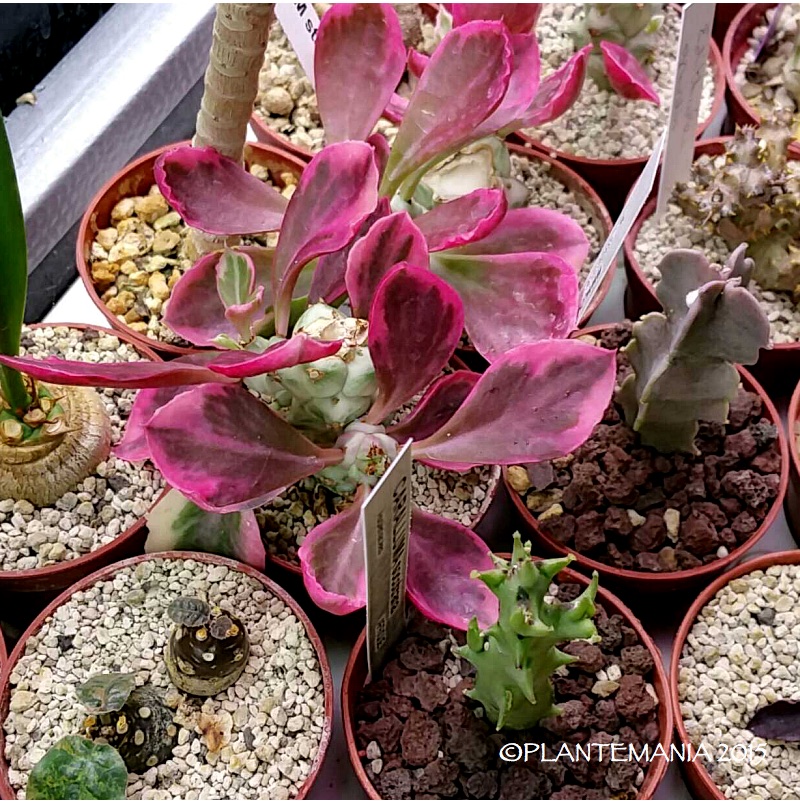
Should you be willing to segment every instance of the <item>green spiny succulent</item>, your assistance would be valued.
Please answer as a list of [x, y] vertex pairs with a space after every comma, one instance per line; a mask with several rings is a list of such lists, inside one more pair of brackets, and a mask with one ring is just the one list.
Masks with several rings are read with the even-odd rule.
[[128, 771], [119, 753], [111, 746], [94, 742], [78, 735], [70, 735], [59, 740], [34, 767], [29, 776], [25, 794], [26, 800], [75, 800], [79, 799], [120, 800], [125, 799]]
[[496, 725], [498, 730], [505, 728], [519, 730], [532, 728], [544, 718], [558, 714], [551, 678], [557, 669], [576, 659], [557, 648], [558, 644], [575, 640], [595, 640], [597, 632], [593, 620], [598, 577], [595, 573], [589, 586], [569, 604], [546, 600], [552, 581], [575, 557], [534, 561], [530, 553], [530, 543], [523, 544], [517, 532], [510, 562], [494, 556], [495, 569], [472, 573], [485, 584], [499, 600], [499, 615], [497, 623], [482, 631], [474, 618], [467, 631], [467, 643], [459, 653], [476, 668], [475, 685], [467, 694], [483, 705], [487, 715]]
[[587, 70], [590, 77], [601, 89], [611, 89], [607, 78], [599, 45], [604, 40], [623, 46], [634, 55], [639, 62], [646, 65], [652, 61], [654, 49], [654, 35], [663, 24], [663, 16], [660, 12], [662, 4], [634, 3], [584, 4], [584, 16], [576, 23], [571, 34], [577, 46], [582, 47], [590, 43], [595, 46], [589, 60]]
[[683, 451], [697, 453], [694, 443], [700, 420], [724, 423], [727, 419], [730, 402], [738, 392], [739, 376], [735, 364], [755, 364], [760, 349], [769, 347], [769, 321], [758, 303], [746, 289], [753, 262], [743, 256], [746, 247], [743, 243], [731, 256], [724, 267], [711, 265], [699, 251], [677, 249], [666, 255], [660, 265], [661, 277], [656, 292], [664, 311], [647, 314], [633, 326], [633, 338], [624, 349], [633, 371], [622, 384], [617, 399], [624, 409], [628, 424], [639, 432], [642, 443], [663, 452]]
[[712, 227], [732, 248], [741, 243], [748, 243], [748, 253], [755, 262], [753, 278], [764, 289], [795, 292], [800, 284], [800, 250], [796, 244], [800, 234], [800, 176], [789, 169], [788, 149], [793, 136], [784, 117], [778, 116], [757, 129], [750, 127], [740, 128], [726, 147], [723, 166], [719, 166], [717, 157], [705, 154], [695, 161], [691, 180], [676, 187], [677, 202], [685, 213]]

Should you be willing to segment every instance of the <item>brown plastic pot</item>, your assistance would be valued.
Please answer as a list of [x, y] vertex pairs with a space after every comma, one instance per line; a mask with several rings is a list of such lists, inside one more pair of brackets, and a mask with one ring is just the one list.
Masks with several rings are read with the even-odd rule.
[[[80, 223], [76, 248], [76, 263], [83, 283], [91, 299], [115, 330], [122, 333], [133, 343], [173, 356], [199, 352], [198, 348], [168, 344], [138, 333], [110, 312], [95, 288], [92, 278], [89, 258], [92, 242], [97, 231], [108, 226], [111, 210], [120, 199], [134, 195], [145, 194], [154, 183], [154, 165], [157, 158], [163, 153], [178, 147], [190, 145], [189, 140], [164, 146], [138, 158], [112, 177], [103, 187], [91, 202]], [[283, 186], [280, 174], [288, 171], [298, 177], [306, 164], [293, 155], [259, 143], [247, 143], [245, 149], [245, 161], [247, 165], [257, 164], [265, 167], [269, 170], [276, 185]]]
[[[578, 156], [549, 147], [520, 130], [513, 134], [534, 149], [558, 158], [565, 165], [573, 170], [592, 185], [613, 215], [621, 211], [627, 194], [642, 171], [649, 156], [623, 159], [596, 159]], [[709, 42], [710, 49], [709, 56], [714, 72], [714, 97], [711, 110], [706, 119], [697, 127], [695, 138], [699, 138], [718, 114], [724, 101], [725, 87], [725, 76], [721, 54], [713, 40]]]
[[[363, 630], [352, 650], [343, 676], [341, 705], [350, 762], [362, 787], [370, 799], [377, 800], [381, 798], [369, 779], [363, 767], [356, 739], [356, 724], [355, 713], [358, 697], [366, 683], [368, 670], [365, 642], [366, 632]], [[610, 615], [619, 614], [636, 632], [642, 644], [646, 647], [654, 661], [654, 685], [659, 701], [658, 711], [659, 731], [658, 742], [667, 747], [673, 736], [673, 714], [667, 678], [658, 649], [637, 618], [620, 599], [601, 586], [597, 592], [596, 600], [601, 603]], [[636, 799], [652, 800], [668, 768], [668, 760], [660, 755], [651, 763]], [[558, 577], [585, 586], [589, 584], [589, 579], [567, 567]]]
[[5, 639], [3, 634], [0, 629], [0, 673], [2, 673], [3, 668], [4, 668], [8, 658], [7, 652], [5, 644]]
[[[754, 28], [762, 21], [767, 10], [778, 4], [745, 4], [735, 16], [728, 29], [724, 42], [722, 55], [727, 86], [728, 112], [737, 125], [756, 125], [760, 123], [760, 116], [745, 98], [737, 86], [735, 80], [736, 71], [748, 47], [748, 39]], [[718, 10], [722, 4], [717, 4]]]
[[[507, 472], [504, 472], [504, 478], [510, 497], [522, 521], [524, 532], [545, 555], [575, 556], [577, 565], [581, 568], [599, 572], [602, 582], [619, 590], [656, 595], [665, 593], [693, 591], [699, 589], [711, 579], [738, 561], [761, 540], [777, 516], [785, 497], [789, 479], [790, 458], [788, 444], [778, 411], [764, 390], [745, 368], [738, 366], [740, 377], [745, 390], [759, 395], [768, 418], [777, 428], [781, 455], [780, 483], [777, 495], [759, 528], [742, 544], [725, 557], [692, 569], [661, 573], [630, 570], [615, 567], [585, 556], [573, 548], [569, 549], [557, 542], [539, 527], [536, 517], [530, 512], [522, 498], [509, 484]], [[602, 324], [576, 332], [572, 337], [598, 334], [612, 325]]]
[[[146, 537], [145, 517], [141, 517], [129, 528], [111, 542], [77, 558], [35, 569], [8, 571], [0, 570], [0, 593], [40, 593], [61, 591], [88, 575], [114, 562], [134, 556], [142, 552]], [[124, 333], [106, 328], [83, 324], [61, 323], [42, 323], [27, 325], [30, 329], [65, 326], [78, 330], [93, 330], [109, 334], [129, 343], [133, 341]], [[131, 344], [143, 355], [153, 361], [161, 362], [161, 358], [148, 347], [139, 343]]]
[[740, 3], [716, 3], [712, 35], [713, 39], [721, 50], [724, 46], [724, 41], [732, 22], [741, 9], [748, 4]]
[[787, 439], [791, 456], [790, 479], [785, 500], [784, 507], [791, 533], [796, 542], [800, 545], [800, 449], [798, 445], [797, 423], [800, 419], [800, 383], [798, 383], [790, 401], [787, 418]]
[[[678, 679], [681, 655], [688, 636], [696, 618], [704, 608], [719, 591], [733, 580], [757, 570], [762, 570], [775, 565], [800, 564], [800, 551], [784, 551], [757, 557], [727, 571], [701, 592], [683, 619], [673, 645], [670, 662], [669, 691], [673, 712], [673, 717], [680, 745], [689, 746], [691, 742], [682, 717], [678, 689]], [[727, 799], [714, 782], [709, 773], [701, 761], [691, 761], [687, 759], [681, 763], [689, 789], [698, 800], [722, 800]]]
[[[640, 230], [646, 220], [654, 214], [656, 205], [655, 189], [625, 238], [623, 247], [627, 286], [625, 297], [625, 313], [630, 319], [635, 319], [648, 312], [660, 310], [661, 306], [656, 296], [654, 287], [643, 271], [635, 255], [635, 245]], [[800, 342], [776, 344], [769, 350], [762, 350], [757, 364], [750, 369], [753, 375], [771, 391], [782, 390], [800, 374]], [[704, 155], [718, 155], [724, 152], [725, 145], [732, 137], [721, 137], [700, 141], [695, 146], [694, 159]], [[793, 145], [791, 159], [800, 159], [800, 152]]]
[[[172, 551], [133, 557], [97, 571], [78, 582], [62, 593], [44, 609], [22, 635], [0, 673], [0, 725], [4, 723], [9, 712], [10, 698], [10, 676], [14, 667], [24, 653], [28, 641], [54, 613], [57, 609], [79, 591], [85, 590], [100, 581], [111, 578], [122, 569], [147, 561], [162, 559], [192, 560], [208, 564], [221, 565], [250, 576], [286, 604], [304, 627], [318, 657], [323, 681], [326, 724], [323, 729], [319, 747], [308, 777], [301, 787], [296, 799], [304, 799], [308, 794], [322, 765], [331, 737], [334, 712], [333, 697], [333, 682], [329, 662], [322, 642], [308, 617], [299, 605], [284, 589], [252, 567], [230, 559], [204, 553], [185, 551]], [[5, 733], [0, 726], [0, 798], [4, 800], [16, 800], [16, 794], [9, 781], [4, 749]]]

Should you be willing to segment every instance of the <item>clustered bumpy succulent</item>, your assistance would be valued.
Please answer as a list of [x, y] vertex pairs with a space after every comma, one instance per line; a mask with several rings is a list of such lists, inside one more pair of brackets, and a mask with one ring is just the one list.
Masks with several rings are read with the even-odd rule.
[[606, 41], [625, 47], [641, 64], [646, 65], [652, 61], [654, 49], [654, 35], [660, 28], [663, 22], [662, 5], [653, 3], [606, 3], [602, 4], [585, 4], [583, 17], [575, 24], [571, 34], [577, 46], [594, 45], [594, 49], [588, 61], [587, 70], [593, 81], [602, 89], [611, 89], [603, 59], [600, 43]]
[[495, 568], [472, 575], [482, 580], [499, 600], [499, 616], [497, 622], [486, 630], [480, 630], [476, 618], [471, 621], [467, 634], [467, 643], [459, 653], [476, 668], [475, 685], [467, 694], [481, 704], [498, 729], [522, 730], [534, 727], [544, 718], [558, 715], [551, 678], [555, 671], [576, 659], [557, 648], [558, 644], [575, 640], [594, 640], [597, 633], [592, 618], [595, 613], [594, 599], [599, 584], [596, 571], [589, 586], [569, 604], [546, 600], [552, 580], [572, 561], [573, 557], [534, 561], [530, 553], [530, 543], [523, 544], [517, 532], [510, 562], [494, 556]]
[[677, 201], [683, 211], [705, 224], [710, 223], [716, 233], [732, 247], [742, 243], [748, 243], [748, 253], [755, 262], [753, 278], [764, 289], [793, 292], [797, 296], [800, 292], [800, 253], [796, 243], [800, 233], [800, 175], [791, 172], [787, 153], [793, 136], [782, 117], [777, 117], [757, 128], [749, 127], [740, 128], [726, 147], [724, 164], [719, 167], [717, 157], [705, 154], [695, 161], [690, 182], [678, 184], [676, 191]]
[[142, 773], [168, 759], [177, 741], [178, 727], [173, 719], [173, 711], [164, 704], [163, 693], [151, 686], [135, 686], [133, 674], [112, 673], [93, 676], [77, 689], [77, 697], [89, 713], [84, 722], [86, 737], [114, 747], [119, 753], [130, 773]]
[[236, 682], [246, 666], [250, 650], [250, 645], [245, 626], [241, 620], [225, 610], [194, 597], [181, 597], [174, 600], [168, 608], [168, 615], [175, 624], [171, 633], [165, 653], [165, 659], [170, 678], [179, 690], [191, 695], [208, 697], [216, 695]]
[[677, 249], [666, 255], [660, 265], [661, 277], [656, 292], [664, 311], [647, 314], [633, 326], [633, 337], [624, 349], [633, 371], [622, 384], [617, 399], [624, 409], [628, 424], [639, 433], [642, 443], [663, 452], [683, 451], [697, 453], [694, 443], [700, 420], [724, 423], [727, 419], [730, 402], [738, 392], [739, 376], [735, 364], [755, 364], [761, 348], [768, 348], [770, 341], [769, 321], [759, 304], [746, 289], [753, 262], [743, 256], [747, 245], [743, 244], [733, 252], [724, 267], [710, 264], [699, 251]]

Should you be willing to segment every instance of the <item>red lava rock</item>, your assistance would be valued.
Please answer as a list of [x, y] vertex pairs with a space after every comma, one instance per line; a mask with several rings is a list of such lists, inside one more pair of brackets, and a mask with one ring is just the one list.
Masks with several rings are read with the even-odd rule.
[[577, 674], [564, 677], [557, 677], [554, 681], [554, 687], [556, 691], [561, 698], [572, 697], [576, 698], [583, 694], [587, 693], [591, 690], [596, 679], [585, 674]]
[[381, 713], [381, 705], [376, 701], [367, 701], [358, 705], [355, 713], [357, 720], [364, 721], [373, 721], [380, 717]]
[[608, 543], [606, 547], [606, 553], [609, 558], [611, 564], [622, 569], [628, 569], [632, 568], [634, 563], [633, 556], [630, 551], [622, 551], [613, 543]]
[[442, 677], [422, 671], [413, 675], [402, 678], [396, 690], [401, 695], [417, 699], [424, 710], [429, 712], [440, 706], [446, 704], [449, 698], [449, 691]]
[[660, 563], [659, 554], [643, 551], [635, 555], [636, 569], [653, 572], [657, 572], [662, 570], [661, 561]]
[[662, 489], [657, 488], [648, 491], [638, 497], [633, 506], [637, 512], [642, 512], [648, 509], [665, 503], [666, 497]]
[[498, 776], [497, 772], [485, 772], [481, 771], [473, 774], [467, 778], [463, 784], [467, 796], [474, 799], [486, 799], [491, 800], [496, 798], [498, 787]]
[[762, 406], [760, 397], [756, 394], [739, 389], [738, 393], [730, 405], [728, 417], [729, 423], [732, 428], [737, 430], [743, 427], [749, 418], [760, 415]]
[[375, 777], [375, 785], [383, 799], [407, 799], [413, 789], [411, 773], [406, 769], [400, 768], [387, 771], [385, 770]]
[[604, 731], [614, 733], [618, 730], [620, 722], [616, 711], [616, 707], [612, 699], [601, 699], [595, 705], [594, 711], [595, 719], [598, 728]]
[[608, 447], [601, 459], [604, 468], [607, 474], [615, 474], [622, 473], [631, 462], [631, 458], [626, 451], [617, 445], [613, 444]]
[[652, 656], [645, 646], [639, 645], [622, 648], [620, 654], [622, 673], [629, 674], [637, 674], [643, 677], [650, 673], [654, 668], [654, 662]]
[[690, 479], [684, 490], [690, 500], [705, 500], [707, 492], [703, 465], [696, 465], [691, 468], [690, 475]]
[[441, 745], [441, 731], [435, 720], [418, 711], [413, 711], [403, 727], [400, 741], [402, 756], [411, 766], [425, 766], [435, 760]]
[[609, 476], [606, 476], [604, 480], [599, 480], [599, 485], [603, 494], [609, 503], [616, 505], [631, 505], [636, 501], [638, 494], [636, 485], [625, 475], [617, 473]]
[[742, 511], [743, 507], [741, 502], [735, 498], [728, 497], [719, 499], [719, 507], [727, 518], [732, 519]]
[[675, 554], [680, 570], [689, 570], [700, 566], [704, 563], [693, 553], [680, 549], [676, 549]]
[[636, 721], [645, 717], [656, 708], [657, 703], [647, 691], [643, 677], [637, 674], [624, 674], [619, 681], [620, 686], [614, 698], [615, 705], [618, 713], [630, 721]]
[[390, 694], [379, 704], [383, 715], [388, 716], [393, 715], [402, 720], [406, 720], [413, 710], [413, 705], [411, 701], [404, 697]]
[[660, 570], [667, 572], [673, 572], [678, 569], [678, 565], [674, 547], [667, 546], [661, 549], [658, 554], [658, 561]]
[[739, 543], [735, 534], [731, 528], [726, 528], [719, 531], [720, 543], [730, 550], [737, 547]]
[[682, 472], [666, 477], [664, 480], [664, 488], [667, 494], [671, 495], [681, 490], [684, 490], [689, 481], [688, 473]]
[[563, 545], [567, 545], [574, 537], [576, 530], [576, 518], [569, 513], [549, 518], [540, 524], [543, 530], [557, 542]]
[[733, 495], [745, 502], [748, 506], [756, 507], [774, 497], [774, 492], [767, 480], [768, 476], [762, 476], [751, 470], [729, 471], [722, 479], [722, 487], [728, 494]]
[[568, 785], [555, 792], [550, 796], [550, 800], [593, 800], [606, 798], [602, 790], [594, 790], [575, 785]]
[[397, 690], [401, 684], [402, 680], [411, 676], [412, 672], [408, 670], [400, 664], [398, 660], [392, 659], [385, 667], [383, 673], [384, 681], [388, 681], [391, 686], [390, 690]]
[[640, 488], [645, 485], [653, 471], [652, 461], [649, 456], [636, 461], [631, 464], [626, 472], [626, 476], [635, 487]]
[[452, 797], [458, 793], [456, 782], [459, 772], [457, 764], [443, 758], [435, 760], [427, 765], [415, 782], [415, 788], [418, 798], [421, 793], [433, 794], [437, 797]]
[[758, 422], [750, 426], [749, 431], [753, 437], [758, 450], [761, 450], [775, 442], [778, 436], [778, 430], [776, 425], [765, 419], [763, 419]]
[[703, 556], [715, 550], [719, 544], [719, 539], [716, 528], [710, 520], [704, 515], [692, 515], [681, 523], [679, 535], [681, 544], [684, 548], [697, 556]]
[[608, 532], [612, 532], [624, 537], [630, 534], [633, 530], [633, 526], [626, 510], [618, 507], [612, 506], [606, 512], [603, 528]]
[[743, 541], [757, 530], [758, 525], [755, 519], [747, 511], [743, 511], [731, 522], [731, 528], [735, 535]]
[[626, 792], [635, 790], [634, 783], [639, 772], [640, 768], [635, 761], [627, 759], [619, 762], [611, 763], [609, 768], [605, 776], [605, 781], [611, 790], [617, 792]]
[[415, 671], [428, 670], [441, 670], [444, 663], [444, 651], [433, 645], [413, 639], [404, 640], [399, 649], [399, 661], [407, 668]]
[[585, 704], [578, 700], [572, 700], [565, 703], [560, 714], [543, 719], [540, 726], [557, 736], [568, 736], [587, 726], [589, 719], [589, 713]]
[[551, 791], [551, 784], [545, 775], [535, 773], [525, 766], [513, 765], [502, 770], [500, 774], [500, 786], [499, 799], [508, 800], [533, 800], [549, 798]]
[[709, 520], [715, 527], [723, 527], [728, 524], [728, 520], [725, 514], [719, 506], [711, 502], [691, 503], [691, 511], [694, 516], [703, 516]]
[[404, 726], [396, 716], [381, 717], [376, 722], [362, 724], [357, 731], [357, 735], [363, 747], [375, 740], [381, 747], [383, 754], [395, 751], [398, 747], [401, 734]]
[[582, 553], [587, 553], [605, 543], [605, 533], [603, 527], [604, 516], [599, 512], [593, 511], [577, 517], [576, 525], [575, 546], [578, 551]]
[[754, 457], [758, 448], [753, 433], [748, 429], [726, 436], [724, 444], [724, 455], [738, 460], [744, 460]]
[[762, 473], [769, 474], [779, 474], [781, 470], [781, 455], [777, 445], [774, 445], [754, 458], [751, 463], [752, 468]]
[[590, 673], [594, 673], [606, 666], [606, 659], [602, 651], [598, 645], [589, 643], [585, 641], [572, 641], [563, 648], [564, 652], [578, 659], [571, 666]]
[[630, 540], [630, 546], [633, 551], [638, 552], [646, 551], [649, 552], [659, 547], [666, 541], [667, 535], [666, 527], [662, 516], [655, 513], [649, 513], [646, 518], [645, 522], [635, 530]]

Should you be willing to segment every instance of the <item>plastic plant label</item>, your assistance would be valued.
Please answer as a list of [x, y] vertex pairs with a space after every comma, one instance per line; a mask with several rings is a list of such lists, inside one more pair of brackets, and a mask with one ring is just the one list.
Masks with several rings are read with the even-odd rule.
[[312, 3], [275, 3], [275, 14], [299, 60], [303, 69], [314, 87], [314, 54], [315, 42], [320, 21]]
[[600, 286], [608, 272], [615, 263], [623, 243], [652, 190], [664, 145], [665, 133], [662, 133], [655, 145], [652, 153], [640, 175], [630, 192], [623, 208], [600, 252], [595, 260], [583, 285], [579, 319], [583, 318]]
[[361, 507], [361, 525], [364, 536], [367, 598], [366, 612], [368, 669], [371, 675], [382, 667], [386, 656], [405, 628], [405, 611], [408, 550], [411, 521], [411, 484], [412, 460], [410, 439], [399, 452]]
[[695, 138], [705, 72], [708, 61], [709, 43], [714, 19], [715, 3], [690, 2], [683, 7], [673, 94], [673, 101], [667, 126], [667, 135], [655, 214], [658, 218], [664, 213], [675, 183], [689, 179], [693, 159]]

